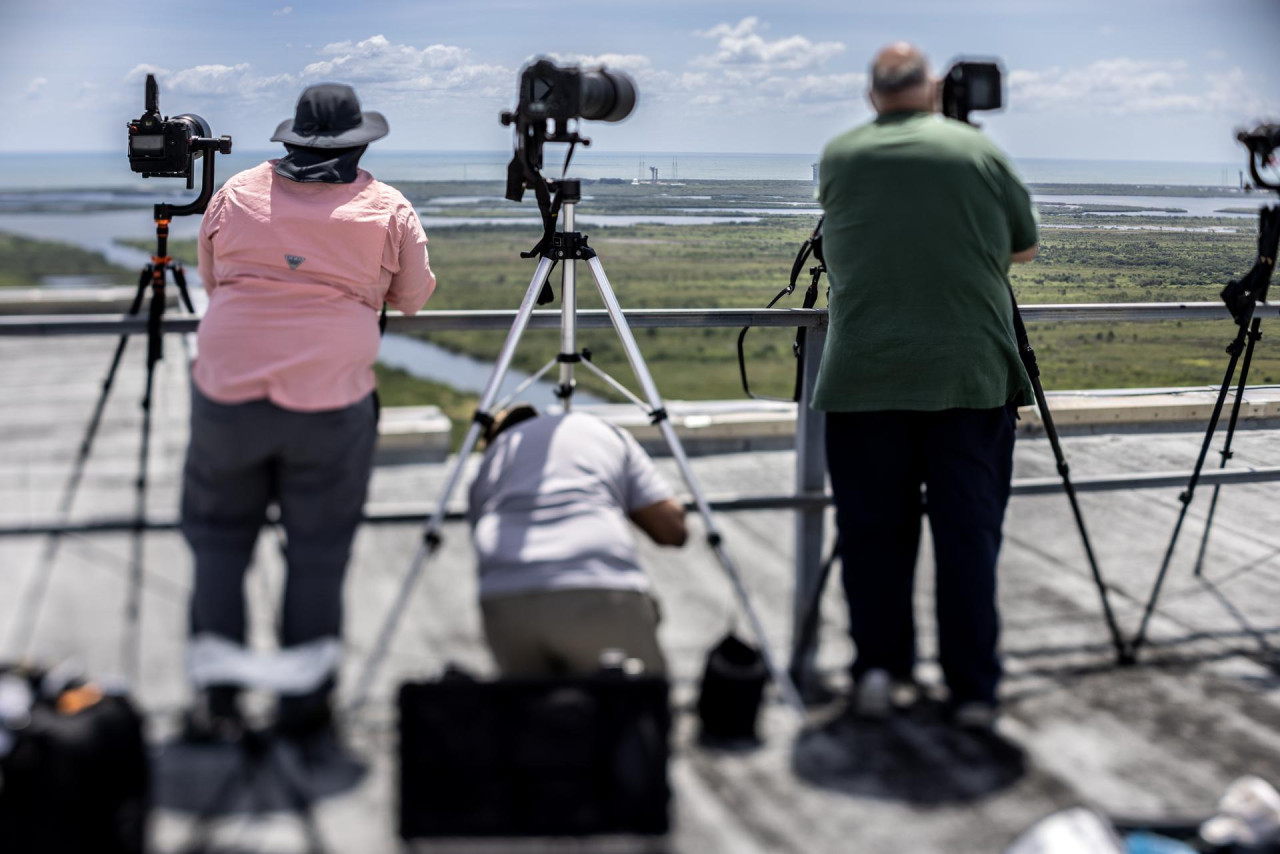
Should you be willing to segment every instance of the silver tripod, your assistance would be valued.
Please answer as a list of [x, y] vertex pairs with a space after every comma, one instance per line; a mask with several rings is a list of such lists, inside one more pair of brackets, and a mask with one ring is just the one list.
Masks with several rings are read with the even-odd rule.
[[[795, 685], [774, 656], [736, 564], [724, 546], [723, 539], [659, 393], [596, 252], [587, 245], [587, 237], [575, 231], [575, 208], [580, 199], [580, 183], [574, 179], [556, 182], [556, 192], [562, 207], [563, 227], [544, 248], [528, 288], [477, 405], [475, 416], [466, 434], [435, 511], [427, 523], [422, 540], [358, 680], [349, 710], [359, 709], [367, 700], [373, 679], [386, 654], [411, 593], [428, 559], [437, 551], [441, 543], [440, 531], [448, 504], [461, 479], [463, 469], [484, 428], [493, 421], [493, 413], [559, 364], [558, 394], [566, 411], [570, 410], [576, 364], [583, 364], [644, 410], [661, 431], [705, 526], [707, 541], [728, 576], [738, 600], [759, 645], [765, 663], [785, 702], [803, 718], [805, 708]], [[577, 352], [576, 331], [576, 263], [585, 261], [644, 396], [638, 397]], [[561, 346], [559, 355], [526, 380], [502, 403], [497, 396], [534, 308], [545, 290], [552, 269], [556, 262], [562, 262]]]

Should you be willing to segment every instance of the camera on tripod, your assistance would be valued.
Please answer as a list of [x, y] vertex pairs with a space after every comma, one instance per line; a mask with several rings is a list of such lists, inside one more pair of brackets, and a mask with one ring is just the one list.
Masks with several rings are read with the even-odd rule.
[[1255, 183], [1255, 186], [1280, 192], [1280, 182], [1267, 181], [1260, 173], [1261, 168], [1277, 166], [1277, 155], [1280, 151], [1280, 123], [1264, 123], [1249, 131], [1241, 130], [1237, 132], [1237, 140], [1247, 147], [1249, 154], [1249, 168]]
[[598, 68], [582, 69], [576, 66], [558, 66], [549, 59], [541, 58], [526, 66], [521, 72], [517, 108], [501, 114], [502, 125], [516, 125], [515, 155], [509, 167], [505, 198], [521, 202], [526, 188], [531, 185], [537, 190], [543, 161], [543, 146], [546, 142], [590, 145], [590, 140], [569, 129], [569, 122], [578, 119], [618, 122], [630, 115], [638, 102], [635, 81], [625, 73]]
[[162, 117], [158, 105], [158, 86], [154, 75], [147, 74], [145, 86], [145, 111], [141, 117], [128, 123], [129, 138], [128, 153], [130, 168], [144, 177], [171, 177], [186, 178], [188, 190], [194, 187], [194, 161], [212, 147], [223, 153], [230, 153], [231, 137], [224, 136], [219, 139], [212, 139], [209, 124], [201, 117], [194, 114], [182, 114], [171, 117]]
[[975, 61], [957, 61], [948, 70], [941, 81], [942, 113], [949, 118], [969, 123], [969, 112], [1001, 109], [1003, 105], [1002, 72], [998, 62], [987, 60]]
[[521, 74], [518, 105], [514, 114], [504, 114], [503, 124], [509, 124], [518, 117], [533, 121], [555, 120], [561, 122], [576, 118], [614, 122], [624, 119], [633, 111], [637, 101], [637, 92], [634, 81], [624, 73], [609, 71], [603, 67], [583, 70], [575, 66], [558, 66], [549, 59], [542, 58], [525, 67]]

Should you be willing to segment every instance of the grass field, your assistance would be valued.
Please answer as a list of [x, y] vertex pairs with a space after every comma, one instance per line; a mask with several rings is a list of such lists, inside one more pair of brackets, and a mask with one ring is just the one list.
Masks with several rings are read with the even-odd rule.
[[[1021, 303], [1070, 303], [1215, 300], [1224, 282], [1248, 269], [1254, 254], [1254, 220], [1102, 216], [1046, 210], [1039, 258], [1012, 271], [1014, 288]], [[623, 308], [726, 307], [762, 306], [786, 283], [795, 251], [813, 225], [814, 217], [765, 214], [756, 222], [686, 227], [653, 224], [584, 228], [602, 259]], [[1224, 348], [1234, 329], [1226, 321], [1179, 324], [1035, 325], [1030, 330], [1048, 389], [1210, 384], [1220, 382]], [[440, 284], [427, 309], [515, 309], [525, 291], [535, 262], [518, 257], [539, 237], [535, 226], [512, 224], [429, 229], [431, 262]], [[676, 399], [709, 399], [741, 396], [734, 345], [737, 330], [639, 330], [638, 341], [665, 396]], [[613, 214], [669, 213], [674, 206], [776, 209], [812, 205], [812, 185], [807, 182], [688, 182], [685, 186], [587, 184], [581, 209]], [[428, 206], [444, 195], [477, 197], [466, 206], [447, 206], [450, 215], [533, 215], [532, 198], [519, 205], [500, 199], [503, 187], [492, 182], [443, 182], [400, 185], [414, 203]], [[794, 370], [790, 330], [754, 330], [747, 342], [753, 388], [768, 393], [787, 395]], [[580, 335], [599, 365], [630, 384], [631, 374], [613, 333], [594, 331]], [[495, 332], [451, 332], [431, 335], [436, 344], [482, 357], [494, 357], [504, 336]], [[556, 333], [529, 333], [515, 361], [519, 369], [535, 370], [557, 351]], [[1255, 361], [1257, 382], [1280, 378], [1280, 358], [1262, 346]], [[1109, 230], [1107, 226], [1235, 227], [1235, 233]], [[585, 268], [579, 272], [581, 308], [600, 307]], [[580, 384], [604, 397], [615, 397], [595, 378], [583, 374]], [[396, 395], [411, 396], [412, 378], [401, 377]], [[427, 403], [438, 391], [423, 387], [420, 400]], [[192, 246], [173, 247], [190, 260]], [[1151, 209], [1164, 208], [1156, 193]], [[798, 292], [787, 305], [799, 305]]]
[[34, 287], [42, 285], [46, 276], [101, 276], [103, 282], [123, 284], [136, 283], [137, 272], [110, 263], [100, 254], [61, 243], [36, 240], [0, 232], [0, 287]]

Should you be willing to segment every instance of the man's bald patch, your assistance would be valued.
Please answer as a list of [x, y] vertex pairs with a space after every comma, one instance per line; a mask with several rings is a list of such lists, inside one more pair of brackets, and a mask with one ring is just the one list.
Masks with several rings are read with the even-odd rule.
[[871, 71], [871, 92], [880, 95], [894, 95], [928, 83], [929, 77], [928, 63], [923, 53], [913, 46], [906, 43], [897, 43], [882, 50], [873, 61]]

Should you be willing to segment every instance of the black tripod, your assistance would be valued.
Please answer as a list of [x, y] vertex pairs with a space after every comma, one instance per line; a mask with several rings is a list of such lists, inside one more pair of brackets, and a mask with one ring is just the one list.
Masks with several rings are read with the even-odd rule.
[[[138, 470], [135, 482], [135, 520], [131, 537], [129, 585], [126, 600], [126, 628], [122, 649], [123, 669], [132, 682], [140, 675], [140, 616], [143, 579], [143, 536], [146, 526], [146, 502], [155, 365], [164, 358], [162, 322], [167, 302], [167, 277], [171, 273], [186, 311], [194, 314], [183, 267], [168, 254], [169, 225], [174, 217], [203, 213], [212, 194], [214, 182], [214, 152], [230, 153], [231, 138], [194, 138], [190, 141], [191, 149], [205, 154], [200, 195], [193, 202], [184, 205], [156, 204], [152, 213], [156, 228], [156, 251], [141, 271], [134, 297], [125, 317], [137, 317], [147, 299], [147, 340], [145, 385], [141, 401], [142, 417]], [[29, 656], [42, 605], [47, 592], [63, 535], [50, 533], [24, 595], [24, 604], [10, 636], [10, 653], [16, 657]], [[68, 519], [131, 333], [121, 334], [92, 413], [58, 502], [58, 513], [64, 523]]]
[[[1145, 609], [1139, 628], [1130, 645], [1130, 653], [1134, 657], [1146, 640], [1146, 634], [1211, 444], [1238, 364], [1241, 368], [1222, 450], [1220, 467], [1224, 468], [1233, 455], [1231, 449], [1256, 342], [1261, 339], [1261, 318], [1254, 316], [1258, 302], [1265, 302], [1280, 243], [1280, 205], [1272, 205], [1260, 209], [1256, 262], [1242, 279], [1231, 281], [1220, 295], [1238, 327], [1236, 335], [1226, 349], [1229, 359], [1195, 466], [1185, 489], [1179, 496], [1181, 508]], [[1257, 186], [1280, 193], [1280, 183], [1267, 182], [1259, 175], [1259, 165], [1268, 161], [1274, 151], [1280, 150], [1280, 125], [1264, 125], [1251, 132], [1241, 132], [1237, 138], [1250, 149], [1250, 169]], [[1220, 488], [1215, 487], [1195, 568], [1195, 575], [1200, 575]]]
[[1056, 469], [1060, 477], [1079, 532], [1093, 581], [1098, 591], [1103, 612], [1116, 654], [1118, 664], [1128, 664], [1133, 662], [1132, 651], [1125, 642], [1110, 604], [1107, 588], [1094, 553], [1077, 496], [1069, 472], [1069, 468], [1043, 388], [1036, 355], [1031, 345], [1016, 301], [1010, 288], [1010, 299], [1013, 306], [1014, 329], [1020, 357], [1031, 382], [1034, 396], [1046, 436], [1049, 440], [1055, 460]]

